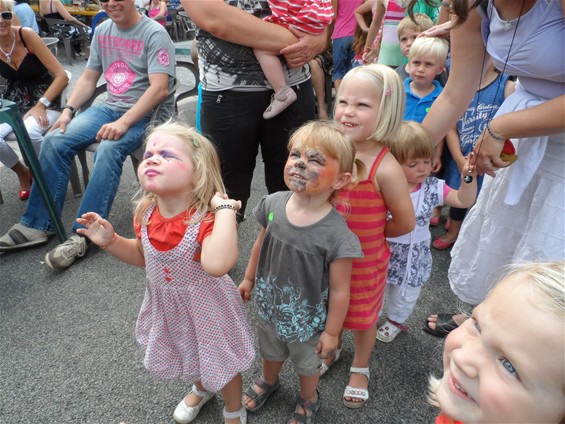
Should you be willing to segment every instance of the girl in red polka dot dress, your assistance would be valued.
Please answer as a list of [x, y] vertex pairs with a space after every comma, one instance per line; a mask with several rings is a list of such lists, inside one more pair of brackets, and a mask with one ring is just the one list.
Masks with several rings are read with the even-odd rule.
[[85, 227], [78, 231], [119, 259], [129, 264], [146, 268], [148, 284], [136, 327], [136, 338], [145, 351], [144, 365], [155, 376], [166, 379], [177, 378], [193, 382], [192, 390], [178, 405], [172, 417], [179, 423], [188, 423], [194, 420], [204, 404], [220, 390], [225, 401], [224, 418], [226, 423], [246, 423], [246, 410], [242, 406], [242, 373], [251, 366], [255, 353], [253, 337], [238, 290], [227, 273], [236, 263], [238, 253], [236, 215], [241, 202], [227, 198], [221, 178], [219, 162], [215, 149], [209, 141], [188, 127], [170, 122], [156, 128], [149, 134], [144, 159], [138, 170], [138, 177], [144, 192], [136, 207], [134, 225], [137, 238], [127, 239], [117, 235], [109, 222], [95, 213], [86, 213], [77, 221]]

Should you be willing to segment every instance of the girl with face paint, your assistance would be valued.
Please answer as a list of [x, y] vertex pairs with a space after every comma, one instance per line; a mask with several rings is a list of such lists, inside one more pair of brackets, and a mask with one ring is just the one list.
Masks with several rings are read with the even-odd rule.
[[258, 333], [259, 349], [263, 358], [263, 375], [245, 392], [244, 401], [247, 410], [253, 412], [262, 407], [270, 395], [280, 387], [279, 372], [286, 359], [290, 358], [300, 378], [300, 395], [291, 423], [314, 422], [321, 404], [317, 389], [322, 359], [334, 357], [338, 346], [338, 338], [349, 302], [352, 260], [362, 256], [360, 243], [332, 204], [333, 195], [351, 181], [355, 160], [354, 146], [334, 123], [318, 121], [303, 125], [292, 135], [289, 145], [289, 153], [284, 172], [285, 181], [290, 191], [275, 193], [264, 197], [253, 211], [262, 227], [253, 248], [244, 279], [238, 288], [245, 301], [249, 300], [254, 287], [258, 313]]

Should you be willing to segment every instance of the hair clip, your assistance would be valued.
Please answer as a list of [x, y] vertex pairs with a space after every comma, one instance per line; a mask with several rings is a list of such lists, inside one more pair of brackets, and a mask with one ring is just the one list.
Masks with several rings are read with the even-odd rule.
[[390, 96], [392, 93], [392, 88], [390, 87], [386, 88], [384, 91], [384, 95], [386, 96]]
[[193, 137], [192, 143], [195, 148], [198, 148], [199, 146], [199, 142], [196, 136], [194, 134]]

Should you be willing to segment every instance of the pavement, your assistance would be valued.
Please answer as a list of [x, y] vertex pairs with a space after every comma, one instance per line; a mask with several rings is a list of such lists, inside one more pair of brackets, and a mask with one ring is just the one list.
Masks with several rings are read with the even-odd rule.
[[[59, 243], [55, 237], [46, 245], [11, 253], [0, 253], [0, 424], [43, 423], [53, 424], [99, 423], [150, 424], [173, 423], [172, 412], [191, 386], [189, 382], [156, 380], [144, 369], [142, 352], [134, 340], [135, 323], [143, 298], [145, 287], [144, 270], [124, 264], [97, 247], [90, 248], [84, 257], [62, 273], [51, 271], [44, 263], [44, 254]], [[358, 410], [347, 409], [341, 401], [353, 355], [352, 334], [345, 333], [341, 358], [320, 381], [320, 393], [322, 404], [317, 423], [395, 424], [404, 423], [433, 423], [438, 411], [426, 402], [427, 381], [431, 374], [440, 376], [443, 341], [422, 331], [423, 324], [429, 313], [448, 312], [463, 308], [452, 293], [447, 280], [449, 252], [433, 250], [434, 263], [432, 277], [424, 287], [414, 312], [407, 323], [410, 330], [389, 344], [377, 342], [371, 360], [370, 400]], [[298, 378], [290, 363], [284, 365], [281, 375], [281, 388], [260, 411], [249, 415], [249, 423], [286, 423], [292, 415], [298, 392]], [[110, 218], [118, 233], [133, 238], [131, 200], [139, 187], [131, 163], [127, 160]], [[27, 204], [17, 198], [17, 179], [10, 170], [0, 167], [0, 182], [4, 203], [0, 205], [0, 235], [18, 221]], [[231, 275], [236, 283], [242, 280], [251, 248], [260, 227], [250, 215], [239, 228], [239, 260]], [[222, 399], [220, 394], [203, 408], [195, 423], [221, 423]], [[262, 164], [259, 157], [248, 208], [249, 212], [265, 193]], [[80, 201], [69, 189], [61, 220], [68, 232]], [[179, 119], [194, 125], [195, 98], [190, 98], [181, 105]], [[259, 354], [254, 366], [244, 374], [244, 389], [261, 374]], [[249, 303], [246, 307], [251, 323], [257, 319], [253, 304]], [[84, 65], [83, 60], [72, 67], [75, 81]], [[441, 227], [431, 232], [439, 235]]]

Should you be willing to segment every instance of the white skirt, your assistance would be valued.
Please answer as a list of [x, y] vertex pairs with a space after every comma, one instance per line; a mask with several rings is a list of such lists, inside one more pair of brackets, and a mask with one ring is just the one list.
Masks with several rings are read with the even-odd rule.
[[[459, 236], [451, 252], [452, 259], [448, 274], [452, 290], [462, 301], [474, 305], [479, 304], [486, 296], [491, 288], [501, 277], [510, 263], [521, 260], [545, 261], [565, 259], [565, 133], [549, 137], [544, 157], [535, 174], [516, 205], [508, 205], [504, 203], [511, 167], [500, 170], [495, 178], [485, 176], [484, 183], [476, 204], [471, 209], [465, 219]], [[528, 159], [524, 157], [517, 160]]]

